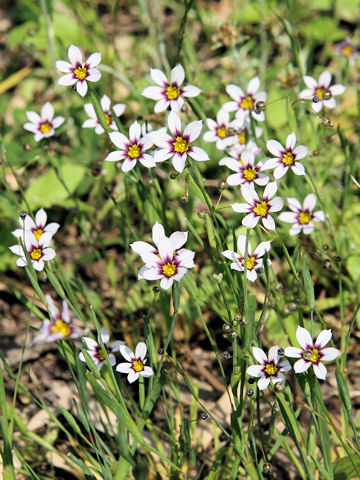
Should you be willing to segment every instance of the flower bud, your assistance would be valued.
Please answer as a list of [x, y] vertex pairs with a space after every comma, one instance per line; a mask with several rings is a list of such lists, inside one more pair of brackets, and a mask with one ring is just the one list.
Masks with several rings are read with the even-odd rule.
[[155, 294], [159, 292], [160, 291], [160, 287], [158, 286], [154, 286], [153, 289], [153, 291]]
[[251, 389], [247, 389], [246, 394], [249, 398], [250, 397], [254, 395], [254, 390], [250, 388]]
[[218, 186], [219, 190], [222, 191], [226, 190], [228, 187], [228, 185], [226, 181], [221, 181]]
[[226, 324], [223, 324], [223, 327], [222, 327], [225, 332], [229, 332], [231, 328], [230, 325]]
[[19, 214], [22, 219], [25, 219], [26, 215], [27, 217], [27, 212], [22, 210]]
[[209, 416], [205, 411], [201, 411], [199, 415], [200, 419], [205, 420], [207, 420]]
[[285, 388], [285, 382], [277, 382], [274, 387], [277, 392], [282, 392]]
[[198, 212], [198, 216], [202, 219], [205, 219], [208, 214], [209, 213], [205, 210], [202, 210]]
[[222, 358], [227, 359], [231, 356], [230, 355], [228, 351], [224, 351], [222, 354]]
[[164, 353], [164, 348], [159, 348], [157, 352], [159, 355], [163, 355]]
[[271, 463], [267, 462], [265, 464], [264, 462], [263, 469], [264, 473], [271, 474], [273, 473], [273, 467]]
[[314, 103], [318, 103], [320, 100], [318, 96], [314, 96], [312, 100], [313, 102]]

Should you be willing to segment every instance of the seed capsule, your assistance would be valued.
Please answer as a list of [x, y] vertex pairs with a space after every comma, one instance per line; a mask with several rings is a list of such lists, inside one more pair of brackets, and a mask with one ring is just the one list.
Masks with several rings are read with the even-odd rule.
[[230, 355], [228, 351], [224, 351], [222, 354], [222, 358], [227, 359], [231, 356]]
[[254, 395], [254, 390], [250, 388], [251, 389], [247, 389], [246, 394], [249, 398], [250, 397]]
[[325, 90], [327, 91], [324, 91], [323, 95], [323, 99], [326, 100], [328, 100], [332, 98], [332, 94], [330, 90]]
[[282, 392], [285, 388], [285, 382], [277, 382], [274, 387], [277, 392]]
[[313, 102], [314, 103], [318, 103], [320, 100], [318, 96], [314, 96], [312, 100]]
[[160, 287], [158, 286], [154, 286], [153, 288], [153, 292], [156, 293], [158, 293], [160, 291]]
[[205, 420], [207, 420], [209, 416], [205, 411], [201, 411], [199, 417], [200, 415], [200, 419]]
[[159, 348], [158, 350], [158, 354], [161, 355], [165, 354], [164, 353], [164, 348]]
[[221, 181], [218, 186], [219, 190], [222, 191], [226, 190], [228, 187], [228, 185], [226, 181]]
[[257, 104], [255, 105], [257, 110], [262, 111], [266, 110], [265, 109], [265, 102], [263, 101], [259, 101], [255, 103]]
[[19, 214], [22, 219], [23, 219], [27, 216], [27, 212], [25, 211], [20, 211], [20, 213]]

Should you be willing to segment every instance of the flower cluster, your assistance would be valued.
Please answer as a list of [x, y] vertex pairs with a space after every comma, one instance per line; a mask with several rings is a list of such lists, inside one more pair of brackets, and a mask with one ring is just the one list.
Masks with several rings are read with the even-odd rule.
[[[332, 334], [331, 330], [324, 330], [320, 332], [314, 344], [309, 332], [304, 328], [299, 326], [296, 333], [296, 337], [299, 343], [302, 348], [288, 347], [283, 351], [286, 357], [293, 358], [298, 358], [294, 365], [294, 369], [295, 373], [303, 373], [312, 366], [315, 374], [319, 379], [325, 380], [327, 373], [325, 365], [321, 362], [334, 360], [342, 353], [334, 347], [323, 348], [330, 341]], [[285, 378], [283, 372], [287, 372], [292, 368], [287, 359], [281, 359], [278, 346], [270, 347], [268, 357], [263, 350], [257, 347], [252, 347], [253, 355], [260, 365], [253, 365], [247, 368], [246, 372], [251, 376], [259, 378], [258, 385], [259, 391], [268, 387], [270, 381], [274, 384], [280, 382], [284, 382]]]

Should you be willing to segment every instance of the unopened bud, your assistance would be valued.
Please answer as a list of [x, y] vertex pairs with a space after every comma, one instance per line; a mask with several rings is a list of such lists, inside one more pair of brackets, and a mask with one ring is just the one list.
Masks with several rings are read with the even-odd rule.
[[255, 106], [257, 110], [262, 111], [266, 110], [265, 109], [265, 102], [263, 101], [258, 101]]
[[324, 250], [328, 250], [329, 248], [330, 247], [326, 244], [324, 244], [323, 247]]
[[159, 348], [158, 350], [158, 354], [161, 355], [165, 354], [164, 353], [164, 348]]
[[312, 100], [313, 102], [314, 103], [318, 103], [320, 100], [318, 96], [314, 96]]
[[226, 190], [228, 187], [228, 185], [226, 181], [221, 181], [218, 186], [219, 190], [222, 191]]
[[255, 383], [255, 379], [253, 378], [249, 378], [248, 381], [249, 384], [254, 384]]
[[22, 219], [23, 219], [27, 216], [27, 212], [22, 210], [19, 214]]
[[193, 478], [197, 478], [198, 474], [199, 473], [197, 468], [196, 467], [192, 467], [189, 469], [188, 470], [187, 474], [188, 478], [192, 479]]
[[241, 324], [243, 325], [247, 325], [248, 321], [247, 317], [243, 316], [241, 319]]
[[158, 286], [154, 286], [153, 288], [153, 292], [156, 293], [158, 293], [160, 291], [160, 287]]
[[32, 151], [33, 148], [31, 144], [27, 143], [26, 143], [23, 148], [24, 148], [24, 151], [28, 152]]
[[254, 390], [252, 389], [247, 389], [246, 394], [249, 398], [250, 397], [254, 395]]
[[285, 388], [285, 382], [277, 382], [274, 387], [277, 392], [282, 392]]
[[327, 117], [326, 116], [323, 120], [323, 124], [328, 127], [331, 128], [334, 126], [330, 119]]
[[334, 256], [333, 259], [335, 262], [341, 262], [342, 261], [342, 257], [340, 256]]
[[314, 156], [318, 156], [320, 153], [320, 151], [318, 150], [314, 150], [312, 155]]
[[278, 354], [279, 356], [283, 356], [284, 354], [284, 349], [280, 347], [278, 350]]
[[229, 334], [231, 337], [236, 337], [237, 336], [237, 332], [235, 330], [231, 330]]
[[188, 201], [188, 195], [184, 194], [186, 195], [182, 195], [180, 198], [181, 202], [183, 203], [187, 203]]
[[228, 351], [224, 351], [222, 354], [222, 358], [227, 359], [230, 357], [230, 353]]
[[175, 180], [178, 176], [180, 174], [172, 172], [170, 175], [170, 179], [173, 180]]
[[200, 415], [200, 419], [205, 420], [207, 420], [209, 416], [205, 411], [201, 411], [199, 417]]
[[222, 324], [224, 325], [222, 327], [225, 332], [229, 332], [231, 328], [230, 325], [226, 324]]
[[198, 212], [198, 216], [202, 219], [205, 219], [208, 214], [208, 212], [204, 210], [202, 210]]
[[267, 462], [265, 464], [264, 462], [263, 469], [264, 473], [272, 474], [273, 470], [273, 467], [271, 463]]
[[101, 172], [99, 168], [98, 170], [97, 166], [96, 168], [93, 168], [91, 172], [93, 177], [95, 177], [99, 176]]
[[328, 269], [331, 267], [331, 263], [329, 259], [325, 259], [321, 261], [323, 268]]

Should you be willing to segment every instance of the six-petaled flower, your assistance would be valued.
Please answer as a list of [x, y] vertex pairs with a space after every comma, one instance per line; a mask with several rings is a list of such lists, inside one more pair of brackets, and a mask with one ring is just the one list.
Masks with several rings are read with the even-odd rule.
[[296, 337], [301, 348], [291, 347], [287, 347], [285, 350], [285, 356], [292, 358], [298, 358], [294, 365], [294, 369], [295, 373], [302, 373], [308, 370], [312, 364], [315, 375], [320, 379], [325, 379], [328, 371], [322, 362], [335, 360], [341, 353], [338, 349], [332, 347], [324, 348], [326, 344], [330, 341], [332, 334], [331, 329], [321, 331], [314, 343], [309, 331], [298, 325], [296, 333]]
[[254, 228], [261, 218], [264, 227], [270, 230], [275, 230], [275, 222], [270, 213], [277, 212], [281, 210], [283, 206], [283, 198], [277, 197], [272, 200], [271, 199], [275, 194], [277, 190], [277, 182], [271, 182], [266, 185], [262, 200], [260, 200], [258, 195], [256, 192], [253, 184], [243, 184], [241, 187], [241, 192], [243, 196], [248, 203], [238, 203], [232, 204], [233, 211], [244, 213], [248, 213], [242, 221], [243, 225], [249, 228]]
[[148, 168], [154, 167], [156, 164], [153, 157], [145, 152], [150, 149], [153, 145], [152, 137], [148, 134], [142, 137], [141, 136], [141, 125], [136, 121], [129, 127], [129, 139], [123, 134], [119, 132], [111, 132], [109, 135], [112, 142], [119, 149], [109, 153], [105, 160], [106, 161], [116, 161], [123, 160], [122, 167], [122, 171], [127, 172], [134, 168], [138, 160], [143, 165]]
[[[83, 128], [94, 128], [96, 134], [101, 134], [105, 131], [101, 124], [95, 111], [94, 106], [90, 103], [83, 105], [86, 112], [90, 118], [85, 121], [82, 125]], [[101, 107], [104, 113], [106, 125], [111, 129], [118, 132], [118, 128], [114, 120], [113, 115], [111, 111], [111, 100], [107, 95], [103, 95], [100, 101]], [[112, 108], [116, 116], [118, 117], [123, 114], [125, 108], [124, 104], [118, 103], [120, 104], [114, 104]]]
[[128, 374], [127, 379], [130, 384], [137, 380], [140, 376], [145, 377], [151, 377], [154, 373], [151, 367], [145, 365], [146, 363], [146, 358], [147, 348], [145, 342], [139, 342], [135, 349], [135, 353], [128, 347], [125, 345], [120, 346], [120, 352], [127, 362], [124, 362], [117, 365], [116, 370], [121, 373]]
[[175, 169], [180, 173], [184, 170], [186, 160], [188, 156], [197, 161], [204, 161], [209, 160], [208, 154], [202, 149], [191, 144], [196, 139], [199, 137], [202, 127], [202, 121], [200, 120], [189, 123], [182, 132], [179, 114], [173, 111], [169, 113], [168, 120], [168, 125], [172, 136], [159, 131], [151, 132], [150, 134], [154, 142], [160, 149], [155, 153], [154, 158], [155, 162], [159, 162], [164, 161], [172, 157], [172, 163]]
[[31, 345], [40, 341], [51, 342], [62, 340], [79, 338], [87, 333], [87, 332], [74, 327], [70, 325], [70, 313], [68, 305], [66, 301], [63, 301], [61, 314], [55, 305], [50, 295], [46, 295], [46, 299], [50, 312], [51, 320], [47, 319], [44, 321], [39, 331], [39, 335], [31, 342]]
[[64, 117], [60, 116], [54, 118], [54, 108], [50, 102], [46, 102], [43, 106], [41, 110], [40, 115], [33, 111], [25, 111], [26, 115], [29, 121], [23, 125], [24, 129], [33, 133], [34, 133], [34, 138], [37, 142], [44, 138], [52, 137], [55, 133], [55, 129], [59, 127], [64, 123], [65, 119]]
[[226, 166], [237, 173], [230, 175], [226, 180], [228, 184], [234, 186], [239, 185], [244, 183], [249, 184], [256, 184], [262, 186], [266, 185], [269, 181], [269, 177], [261, 172], [264, 168], [263, 160], [255, 164], [255, 156], [253, 152], [249, 150], [245, 150], [241, 153], [240, 160], [238, 160], [227, 158]]
[[76, 84], [76, 89], [79, 94], [84, 97], [88, 89], [87, 81], [96, 82], [101, 78], [101, 74], [99, 70], [95, 68], [101, 61], [101, 54], [97, 52], [92, 54], [84, 63], [82, 55], [80, 50], [77, 46], [71, 45], [68, 50], [68, 57], [71, 63], [60, 60], [56, 61], [56, 65], [57, 69], [65, 74], [58, 79], [58, 84], [63, 85], [72, 85]]
[[315, 228], [314, 222], [324, 221], [327, 217], [323, 211], [312, 212], [316, 204], [316, 198], [315, 194], [310, 194], [305, 197], [303, 205], [295, 198], [288, 198], [287, 201], [289, 206], [292, 211], [290, 212], [282, 212], [279, 216], [279, 220], [284, 222], [293, 224], [289, 233], [292, 235], [297, 235], [302, 231], [306, 234], [311, 234]]
[[179, 64], [172, 69], [170, 75], [170, 82], [164, 73], [158, 69], [151, 69], [150, 74], [153, 80], [158, 86], [153, 86], [147, 87], [143, 90], [142, 95], [153, 100], [158, 100], [153, 110], [157, 113], [164, 111], [169, 107], [175, 111], [180, 111], [180, 110], [184, 103], [183, 97], [195, 97], [201, 93], [200, 89], [192, 85], [180, 86], [184, 83], [185, 73], [183, 67]]
[[248, 374], [259, 379], [257, 384], [260, 391], [268, 387], [270, 380], [273, 384], [286, 381], [283, 372], [291, 371], [291, 366], [286, 359], [280, 361], [278, 352], [280, 347], [274, 346], [269, 349], [268, 357], [263, 350], [257, 347], [252, 347], [253, 355], [260, 365], [253, 365], [248, 367], [246, 371]]
[[257, 101], [265, 102], [267, 97], [266, 92], [258, 92], [260, 85], [260, 81], [259, 77], [254, 77], [248, 84], [246, 93], [238, 86], [234, 84], [230, 84], [226, 86], [226, 91], [233, 100], [224, 104], [223, 108], [229, 112], [237, 111], [236, 117], [240, 122], [252, 115], [257, 121], [265, 121], [265, 115], [263, 111], [258, 111], [256, 107]]
[[[86, 346], [86, 350], [94, 362], [98, 370], [101, 370], [106, 360], [105, 354], [101, 345], [100, 338], [98, 338], [98, 343], [93, 339], [89, 337], [83, 337], [83, 340]], [[100, 334], [101, 340], [106, 350], [107, 355], [111, 366], [115, 366], [116, 360], [114, 353], [118, 351], [121, 346], [126, 343], [123, 341], [115, 341], [109, 345], [110, 335], [108, 331], [105, 327], [101, 327]], [[86, 358], [82, 352], [80, 352], [79, 357], [80, 361], [86, 362]]]
[[[29, 256], [34, 269], [41, 272], [44, 268], [44, 262], [52, 260], [56, 255], [55, 250], [49, 246], [51, 241], [52, 235], [50, 232], [43, 233], [38, 241], [34, 234], [29, 231], [22, 239], [26, 250]], [[11, 251], [20, 257], [16, 261], [17, 266], [24, 267], [28, 265], [28, 262], [23, 247], [20, 245], [13, 245], [15, 246], [9, 247]]]
[[327, 70], [320, 75], [318, 82], [312, 76], [304, 76], [303, 81], [308, 88], [302, 91], [299, 96], [300, 98], [309, 99], [315, 99], [316, 101], [312, 103], [312, 108], [316, 113], [320, 112], [323, 107], [323, 105], [331, 110], [336, 107], [336, 100], [332, 97], [343, 94], [345, 90], [345, 86], [338, 84], [330, 86], [332, 74]]
[[219, 150], [223, 150], [227, 147], [233, 144], [235, 140], [234, 135], [229, 134], [229, 128], [231, 133], [232, 124], [231, 125], [229, 112], [221, 108], [217, 114], [216, 121], [212, 119], [208, 118], [207, 120], [207, 124], [209, 131], [205, 132], [203, 137], [205, 141], [210, 142], [216, 142], [216, 146]]
[[28, 232], [32, 233], [37, 241], [39, 240], [44, 233], [50, 233], [52, 237], [56, 233], [60, 226], [58, 223], [54, 222], [47, 224], [47, 215], [44, 209], [42, 208], [37, 211], [35, 217], [35, 221], [28, 215], [25, 216], [25, 219], [19, 217], [19, 223], [21, 228], [16, 229], [12, 233], [15, 237], [25, 239]]
[[[247, 277], [250, 281], [254, 282], [257, 278], [257, 274], [259, 270], [263, 268], [263, 258], [264, 254], [270, 250], [270, 241], [265, 242], [261, 242], [252, 253], [252, 247], [250, 241], [248, 243], [246, 267], [247, 269]], [[224, 256], [232, 261], [230, 268], [236, 270], [241, 271], [245, 271], [246, 238], [246, 235], [239, 235], [237, 243], [238, 248], [240, 255], [234, 251], [228, 250], [221, 252]]]
[[195, 252], [180, 247], [187, 241], [187, 232], [175, 232], [171, 237], [156, 235], [156, 248], [150, 251], [150, 245], [145, 242], [136, 242], [130, 246], [134, 251], [140, 254], [145, 264], [140, 270], [138, 274], [138, 279], [155, 280], [161, 280], [160, 287], [166, 290], [171, 287], [174, 281], [180, 281], [182, 277], [186, 274], [188, 268], [192, 268], [195, 266], [193, 261]]
[[289, 168], [297, 175], [305, 175], [305, 167], [298, 161], [307, 155], [308, 149], [306, 146], [300, 145], [296, 146], [296, 136], [294, 132], [286, 138], [286, 145], [284, 148], [277, 140], [269, 140], [266, 144], [268, 149], [276, 158], [269, 159], [264, 163], [263, 168], [265, 170], [275, 168], [274, 172], [274, 176], [276, 180], [284, 176], [287, 172]]

